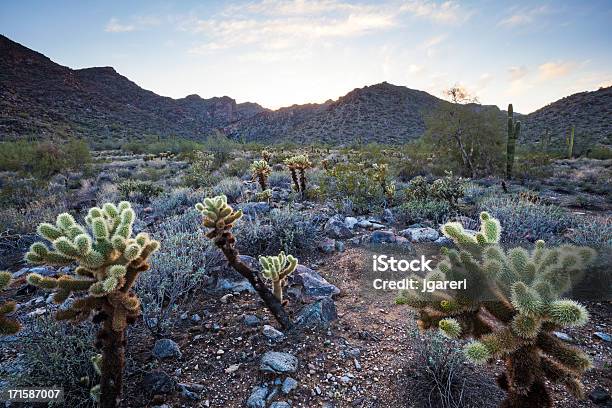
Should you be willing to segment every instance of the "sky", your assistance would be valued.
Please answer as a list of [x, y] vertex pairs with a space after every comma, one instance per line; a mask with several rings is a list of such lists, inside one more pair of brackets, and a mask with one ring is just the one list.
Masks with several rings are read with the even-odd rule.
[[483, 104], [494, 104], [504, 109], [511, 102], [517, 112], [528, 113], [570, 94], [612, 85], [612, 1], [503, 1], [481, 0], [467, 1], [403, 0], [266, 0], [192, 1], [188, 0], [106, 1], [4, 1], [0, 1], [0, 33], [47, 56], [57, 63], [74, 68], [110, 66], [142, 87], [162, 95], [177, 98], [196, 93], [205, 98], [228, 95], [240, 102], [252, 101], [273, 109], [294, 104], [318, 103], [337, 98], [354, 89], [386, 81], [443, 97], [443, 90], [455, 85], [463, 86]]

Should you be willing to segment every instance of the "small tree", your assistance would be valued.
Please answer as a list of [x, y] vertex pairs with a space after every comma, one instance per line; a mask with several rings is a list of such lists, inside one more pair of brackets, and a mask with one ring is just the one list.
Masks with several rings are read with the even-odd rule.
[[[293, 327], [293, 323], [282, 305], [282, 291], [278, 297], [270, 291], [257, 271], [253, 270], [240, 259], [240, 255], [235, 246], [236, 240], [231, 231], [233, 226], [243, 215], [241, 210], [235, 211], [228, 205], [226, 196], [222, 195], [212, 198], [206, 198], [203, 203], [196, 203], [196, 209], [203, 215], [203, 225], [211, 230], [205, 235], [213, 241], [218, 248], [223, 252], [230, 266], [247, 279], [283, 328], [288, 329]], [[285, 266], [279, 269], [277, 278], [272, 277], [277, 273], [274, 265], [274, 272], [268, 266], [264, 266], [264, 274], [268, 274], [273, 282], [276, 280], [280, 282], [292, 271], [291, 266], [294, 262], [297, 266], [297, 260], [289, 255], [285, 258], [289, 263], [289, 267]], [[268, 265], [269, 259], [265, 258], [262, 265]], [[281, 262], [280, 255], [278, 261]]]
[[252, 163], [250, 168], [253, 176], [253, 178], [257, 178], [262, 192], [267, 190], [267, 181], [268, 177], [271, 173], [272, 170], [267, 161], [263, 160], [259, 160]]
[[[585, 308], [575, 301], [561, 298], [594, 258], [595, 252], [589, 248], [566, 245], [559, 248], [547, 248], [543, 241], [536, 242], [534, 251], [529, 252], [521, 247], [506, 251], [499, 246], [501, 228], [498, 220], [483, 212], [480, 216], [482, 229], [474, 236], [467, 233], [459, 223], [448, 223], [443, 228], [443, 233], [454, 241], [459, 249], [444, 249], [445, 258], [424, 278], [414, 277], [419, 283], [417, 289], [404, 292], [397, 302], [408, 304], [419, 312], [418, 326], [423, 330], [437, 328], [446, 336], [452, 338], [475, 338], [464, 349], [466, 356], [475, 363], [482, 363], [498, 358], [504, 359], [506, 370], [498, 379], [499, 385], [508, 393], [502, 407], [509, 408], [552, 407], [552, 399], [544, 381], [563, 384], [575, 395], [582, 398], [583, 392], [580, 375], [592, 365], [587, 355], [578, 349], [566, 344], [552, 333], [565, 327], [580, 326], [587, 322], [588, 314]], [[461, 281], [466, 280], [465, 290], [420, 291], [428, 282]]]
[[[0, 335], [11, 335], [17, 333], [21, 329], [21, 325], [17, 320], [7, 317], [8, 314], [13, 313], [16, 309], [16, 303], [13, 301], [7, 301], [0, 304]], [[7, 288], [11, 284], [12, 276], [10, 272], [2, 271], [0, 274], [0, 292]]]
[[117, 206], [108, 202], [100, 208], [94, 207], [90, 209], [85, 220], [89, 229], [77, 223], [69, 213], [63, 213], [58, 216], [55, 224], [43, 223], [38, 226], [37, 233], [50, 242], [52, 249], [42, 242], [33, 243], [25, 258], [29, 263], [38, 265], [65, 266], [77, 262], [76, 276], [63, 275], [58, 278], [46, 277], [34, 273], [27, 276], [29, 284], [54, 291], [53, 299], [55, 303], [62, 303], [74, 293], [84, 295], [76, 299], [69, 308], [56, 312], [56, 319], [78, 322], [88, 319], [93, 315], [93, 321], [101, 324], [95, 345], [102, 350], [101, 360], [93, 363], [101, 373], [101, 384], [92, 389], [92, 396], [98, 399], [102, 408], [117, 407], [120, 398], [125, 360], [125, 329], [140, 316], [140, 301], [132, 290], [138, 275], [149, 268], [148, 257], [159, 248], [159, 242], [150, 239], [147, 234], [141, 232], [132, 239], [132, 230], [135, 214], [129, 202], [123, 201]]

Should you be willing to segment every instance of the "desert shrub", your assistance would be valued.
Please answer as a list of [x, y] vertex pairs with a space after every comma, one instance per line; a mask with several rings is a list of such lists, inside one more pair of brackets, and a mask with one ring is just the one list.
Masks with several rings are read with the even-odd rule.
[[603, 249], [602, 254], [612, 249], [612, 218], [608, 217], [588, 216], [578, 216], [571, 229], [565, 236], [569, 241], [577, 245]]
[[218, 178], [213, 174], [213, 170], [216, 168], [214, 164], [215, 160], [214, 156], [212, 154], [199, 151], [195, 151], [192, 157], [190, 166], [183, 177], [183, 182], [186, 186], [194, 188], [205, 188], [214, 185]]
[[235, 177], [242, 178], [248, 171], [250, 166], [250, 162], [246, 159], [242, 158], [238, 158], [228, 162], [225, 167], [224, 171], [227, 176], [231, 177]]
[[286, 188], [290, 187], [292, 181], [290, 176], [288, 173], [280, 171], [273, 171], [268, 178], [268, 182], [271, 188], [272, 187]]
[[[19, 203], [6, 203], [0, 207], [0, 231], [10, 231], [16, 234], [29, 234], [34, 233], [38, 223], [54, 218], [56, 214], [67, 210], [69, 205], [68, 198], [64, 192], [44, 187], [34, 193], [23, 198], [29, 198], [29, 202], [23, 203], [19, 199]], [[29, 189], [24, 189], [20, 192], [25, 193]]]
[[196, 150], [201, 150], [204, 146], [200, 143], [194, 141], [181, 138], [173, 138], [163, 139], [156, 137], [148, 137], [141, 140], [133, 140], [122, 145], [121, 150], [133, 153], [134, 154], [142, 154], [146, 153], [151, 154], [158, 154], [167, 152], [175, 154], [181, 153], [188, 154]]
[[266, 216], [244, 217], [234, 228], [236, 238], [240, 252], [251, 256], [266, 255], [277, 255], [281, 250], [298, 256], [310, 253], [316, 248], [318, 229], [315, 219], [311, 216], [288, 208], [274, 209]]
[[95, 331], [92, 324], [74, 325], [57, 321], [48, 317], [38, 317], [28, 326], [26, 335], [20, 337], [19, 345], [22, 358], [18, 361], [23, 368], [16, 373], [15, 378], [9, 378], [12, 386], [23, 387], [53, 387], [64, 388], [64, 406], [78, 408], [93, 407], [98, 406], [90, 396], [90, 388], [97, 383], [98, 378], [91, 360], [97, 353], [96, 349], [92, 347], [95, 339]]
[[551, 165], [554, 158], [555, 158], [551, 153], [534, 150], [536, 151], [526, 151], [522, 152], [517, 156], [514, 173], [514, 177], [518, 179], [527, 180], [540, 179], [549, 177], [553, 175], [553, 169]]
[[333, 200], [339, 208], [345, 200], [350, 202], [352, 210], [357, 214], [377, 213], [386, 205], [386, 197], [377, 179], [377, 170], [370, 165], [365, 163], [337, 163], [328, 173], [328, 177], [322, 179], [320, 186], [322, 194]]
[[166, 194], [157, 197], [151, 200], [151, 206], [155, 211], [157, 215], [164, 216], [176, 215], [183, 210], [188, 208], [191, 209], [197, 202], [202, 201], [206, 194], [203, 190], [197, 190], [181, 187], [172, 190]]
[[201, 223], [199, 215], [194, 211], [189, 211], [181, 215], [172, 217], [157, 226], [153, 234], [163, 242], [163, 246], [151, 258], [151, 270], [146, 273], [140, 275], [136, 285], [136, 291], [141, 300], [144, 322], [149, 329], [157, 333], [164, 332], [172, 328], [172, 315], [197, 288], [211, 267], [220, 265], [220, 254], [205, 237], [205, 231], [200, 227]]
[[215, 196], [221, 195], [225, 195], [230, 203], [235, 203], [241, 198], [246, 189], [245, 185], [239, 178], [233, 177], [223, 179], [212, 188], [212, 194]]
[[557, 243], [563, 240], [563, 235], [567, 229], [575, 225], [575, 221], [567, 210], [554, 205], [543, 205], [520, 200], [516, 197], [498, 196], [489, 196], [478, 203], [479, 211], [486, 211], [499, 220], [503, 227], [501, 242], [506, 243], [516, 243], [533, 242], [537, 239], [542, 239], [548, 242]]
[[137, 180], [126, 180], [118, 185], [118, 190], [122, 199], [125, 200], [131, 200], [139, 202], [147, 202], [149, 201], [163, 192], [163, 188], [150, 182]]
[[84, 170], [91, 162], [91, 157], [88, 145], [83, 140], [71, 140], [65, 143], [20, 141], [14, 142], [4, 142], [0, 144], [0, 171], [13, 171], [32, 176], [42, 180], [47, 179], [56, 174], [69, 170]]
[[451, 205], [455, 205], [459, 198], [463, 197], [465, 192], [464, 187], [464, 179], [453, 176], [452, 172], [447, 172], [445, 176], [437, 179], [430, 183], [423, 176], [417, 176], [410, 181], [404, 190], [405, 198], [409, 200], [416, 200], [433, 199], [447, 202]]
[[587, 153], [587, 157], [595, 159], [604, 160], [612, 159], [612, 149], [610, 146], [602, 145], [597, 144], [590, 148]]
[[448, 220], [454, 213], [454, 211], [448, 202], [440, 200], [425, 198], [427, 199], [421, 199], [411, 200], [403, 203], [399, 206], [395, 208], [395, 212], [399, 220], [400, 221], [407, 224], [416, 223], [427, 221], [431, 221], [436, 224], [440, 224]]
[[497, 407], [503, 395], [494, 382], [483, 375], [473, 365], [467, 364], [457, 344], [448, 340], [437, 334], [430, 334], [418, 335], [414, 332], [413, 339], [415, 357], [411, 359], [407, 369], [407, 373], [411, 386], [406, 388], [404, 399], [412, 406], [435, 408], [488, 407]]

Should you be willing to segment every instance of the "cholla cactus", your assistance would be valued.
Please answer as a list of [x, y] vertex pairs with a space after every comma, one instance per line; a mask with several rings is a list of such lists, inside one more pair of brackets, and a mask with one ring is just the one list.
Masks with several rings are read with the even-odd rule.
[[291, 328], [293, 324], [283, 307], [281, 302], [268, 288], [257, 271], [253, 270], [240, 259], [240, 255], [235, 246], [236, 241], [231, 231], [234, 223], [240, 219], [243, 215], [241, 210], [235, 211], [232, 207], [227, 204], [227, 197], [223, 195], [212, 198], [206, 198], [203, 203], [196, 203], [196, 209], [203, 215], [203, 225], [210, 229], [206, 234], [224, 254], [229, 264], [239, 273], [248, 280], [280, 324], [286, 329]]
[[454, 176], [451, 171], [447, 171], [445, 176], [436, 180], [431, 184], [430, 193], [435, 198], [446, 201], [453, 205], [457, 204], [459, 198], [461, 198], [465, 195], [464, 188], [464, 183], [463, 179]]
[[95, 313], [95, 321], [104, 323], [98, 334], [97, 346], [102, 349], [102, 374], [100, 388], [100, 402], [103, 407], [115, 407], [121, 391], [124, 360], [125, 328], [140, 315], [140, 300], [131, 290], [138, 275], [149, 268], [148, 257], [159, 248], [159, 242], [150, 239], [147, 234], [141, 233], [132, 238], [132, 226], [136, 216], [129, 202], [122, 202], [117, 206], [108, 202], [100, 208], [92, 207], [85, 219], [88, 229], [77, 223], [69, 213], [63, 213], [58, 216], [55, 224], [43, 223], [39, 225], [37, 231], [40, 236], [51, 242], [52, 250], [43, 242], [34, 243], [25, 257], [30, 264], [60, 266], [77, 263], [76, 276], [64, 275], [58, 278], [44, 277], [38, 274], [31, 274], [26, 278], [30, 284], [49, 290], [54, 290], [54, 303], [63, 303], [72, 293], [85, 294], [75, 300], [71, 307], [57, 312], [56, 319], [61, 320], [83, 321]]
[[271, 281], [273, 286], [273, 295], [282, 303], [283, 301], [283, 288], [286, 283], [286, 278], [297, 268], [298, 260], [291, 255], [287, 255], [283, 252], [280, 252], [280, 254], [276, 256], [260, 256], [259, 261], [262, 268], [262, 272], [263, 276]]
[[258, 178], [257, 179], [263, 192], [267, 189], [267, 179], [270, 174], [272, 170], [267, 161], [263, 160], [258, 161], [254, 161], [251, 165], [250, 169], [254, 178]]
[[270, 152], [266, 150], [262, 150], [261, 154], [262, 158], [265, 162], [270, 163], [271, 157], [271, 156]]
[[[13, 301], [7, 301], [0, 304], [0, 335], [11, 335], [16, 333], [20, 330], [21, 326], [19, 322], [13, 319], [7, 317], [8, 314], [13, 313], [16, 309], [16, 303]], [[4, 290], [9, 286], [11, 282], [12, 276], [10, 272], [2, 271], [0, 274], [0, 291]]]
[[[306, 191], [306, 184], [305, 171], [313, 166], [309, 159], [307, 155], [298, 155], [287, 159], [284, 162], [290, 170], [293, 181], [295, 186], [295, 190], [302, 193]], [[298, 178], [298, 172], [299, 174], [299, 181]]]
[[381, 187], [382, 192], [385, 196], [388, 205], [392, 205], [393, 198], [396, 190], [395, 184], [388, 182], [388, 164], [378, 164], [376, 163], [372, 166], [374, 170], [374, 180], [378, 182]]
[[534, 250], [530, 252], [519, 247], [505, 252], [499, 245], [501, 229], [498, 221], [483, 211], [480, 216], [482, 229], [475, 236], [469, 235], [459, 223], [448, 223], [443, 228], [444, 234], [453, 240], [460, 250], [445, 250], [445, 258], [424, 279], [429, 282], [466, 280], [466, 288], [461, 290], [420, 291], [427, 283], [418, 277], [420, 289], [403, 292], [398, 302], [407, 304], [419, 311], [419, 328], [424, 329], [438, 328], [446, 336], [452, 338], [475, 338], [465, 348], [466, 357], [478, 364], [494, 358], [504, 358], [507, 370], [499, 379], [500, 386], [507, 391], [507, 397], [502, 406], [510, 408], [539, 407], [552, 407], [552, 401], [545, 384], [545, 380], [564, 384], [575, 395], [581, 398], [583, 391], [579, 376], [592, 365], [587, 355], [579, 350], [564, 343], [554, 336], [553, 332], [562, 328], [584, 325], [588, 318], [587, 310], [575, 301], [561, 298], [596, 255], [590, 248], [566, 245], [558, 248], [546, 248], [544, 241], [537, 241]]
[[270, 201], [272, 198], [272, 190], [268, 189], [265, 190], [260, 192], [255, 195], [256, 200], [259, 201], [265, 201], [270, 202]]
[[510, 103], [508, 107], [507, 132], [507, 141], [506, 164], [506, 178], [511, 180], [513, 173], [513, 168], [515, 156], [515, 151], [516, 141], [520, 134], [521, 121], [514, 121], [513, 112], [513, 107]]

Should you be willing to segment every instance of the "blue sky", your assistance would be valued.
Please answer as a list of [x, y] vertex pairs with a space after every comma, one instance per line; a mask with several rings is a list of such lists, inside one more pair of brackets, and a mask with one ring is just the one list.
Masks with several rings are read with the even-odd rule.
[[444, 88], [459, 84], [477, 96], [482, 103], [505, 107], [512, 101], [517, 112], [528, 113], [571, 93], [612, 85], [612, 1], [536, 1], [332, 0], [150, 1], [16, 1], [0, 3], [0, 32], [10, 38], [42, 53], [59, 63], [71, 67], [110, 66], [141, 86], [160, 94], [177, 98], [196, 93], [204, 97], [229, 95], [239, 102], [253, 101], [270, 108], [335, 99], [355, 88], [384, 81], [426, 91], [441, 98]]

